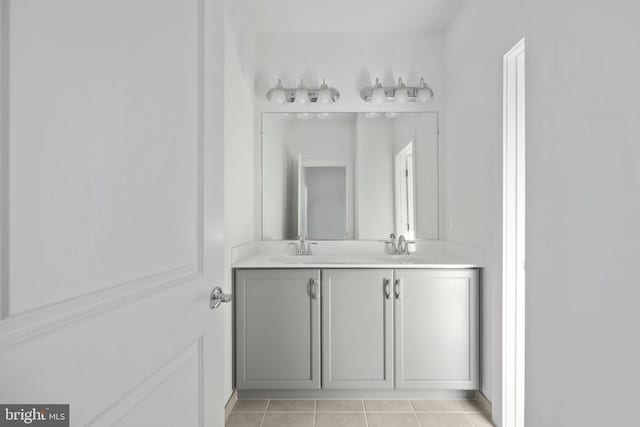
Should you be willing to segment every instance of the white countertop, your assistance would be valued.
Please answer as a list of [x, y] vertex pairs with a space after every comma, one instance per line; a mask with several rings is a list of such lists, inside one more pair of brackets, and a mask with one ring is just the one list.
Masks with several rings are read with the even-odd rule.
[[438, 268], [443, 269], [462, 268], [477, 268], [481, 266], [451, 256], [443, 255], [420, 254], [402, 255], [386, 255], [382, 254], [378, 256], [370, 254], [363, 255], [351, 254], [331, 255], [327, 254], [299, 256], [276, 254], [257, 254], [232, 264], [232, 268], [391, 268], [395, 269], [408, 268]]
[[478, 268], [482, 267], [482, 256], [477, 249], [443, 241], [418, 241], [413, 247], [417, 250], [409, 255], [389, 255], [384, 252], [385, 244], [375, 241], [324, 241], [312, 246], [313, 255], [293, 255], [293, 249], [290, 241], [254, 241], [232, 248], [231, 264], [232, 268], [255, 268], [266, 269], [289, 268], [391, 268], [395, 269], [410, 268], [453, 269]]

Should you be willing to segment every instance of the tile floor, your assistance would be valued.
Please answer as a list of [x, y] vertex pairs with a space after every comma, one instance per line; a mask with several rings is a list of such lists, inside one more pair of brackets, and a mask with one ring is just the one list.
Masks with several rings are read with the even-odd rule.
[[476, 401], [451, 400], [299, 400], [242, 400], [237, 402], [226, 423], [226, 427], [489, 427], [493, 425]]

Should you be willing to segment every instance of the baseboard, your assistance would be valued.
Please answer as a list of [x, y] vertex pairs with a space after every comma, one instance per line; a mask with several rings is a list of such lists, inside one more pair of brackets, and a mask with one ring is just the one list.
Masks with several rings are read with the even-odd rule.
[[490, 414], [492, 414], [492, 405], [491, 403], [481, 391], [477, 390], [475, 393], [476, 399], [479, 405], [485, 413]]
[[284, 390], [243, 390], [239, 391], [238, 398], [242, 400], [253, 399], [363, 399], [457, 399], [474, 400], [476, 395], [474, 391], [458, 390], [389, 390]]
[[235, 389], [229, 398], [225, 406], [225, 423], [233, 410], [238, 400], [238, 396], [237, 391], [236, 392]]

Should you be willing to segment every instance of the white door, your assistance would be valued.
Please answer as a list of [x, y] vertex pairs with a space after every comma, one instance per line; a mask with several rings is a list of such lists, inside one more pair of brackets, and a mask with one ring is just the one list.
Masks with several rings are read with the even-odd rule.
[[223, 5], [221, 0], [12, 0], [0, 0], [1, 94], [1, 232], [0, 402], [26, 404], [70, 404], [71, 426], [223, 426], [222, 347], [223, 310], [229, 310], [228, 304], [214, 311], [208, 308], [209, 292], [222, 281], [223, 171]]

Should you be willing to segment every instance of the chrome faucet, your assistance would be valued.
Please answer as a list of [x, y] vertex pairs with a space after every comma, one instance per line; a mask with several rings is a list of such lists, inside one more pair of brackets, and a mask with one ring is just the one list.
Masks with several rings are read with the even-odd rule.
[[399, 239], [398, 237], [398, 242], [397, 253], [403, 255], [409, 255], [409, 250], [408, 243], [406, 239], [403, 235], [400, 235]]
[[297, 242], [290, 242], [289, 245], [295, 245], [295, 255], [312, 255], [311, 245], [318, 244], [315, 242], [309, 242], [306, 238], [305, 234], [301, 232], [301, 234], [297, 236]]
[[401, 235], [396, 239], [395, 233], [391, 233], [389, 237], [390, 240], [386, 240], [385, 243], [389, 249], [388, 248], [388, 253], [392, 255], [410, 255], [409, 247], [409, 243], [403, 235]]
[[397, 242], [395, 233], [391, 233], [389, 237], [390, 240], [384, 241], [386, 248], [389, 247], [388, 253], [392, 255], [397, 254]]

